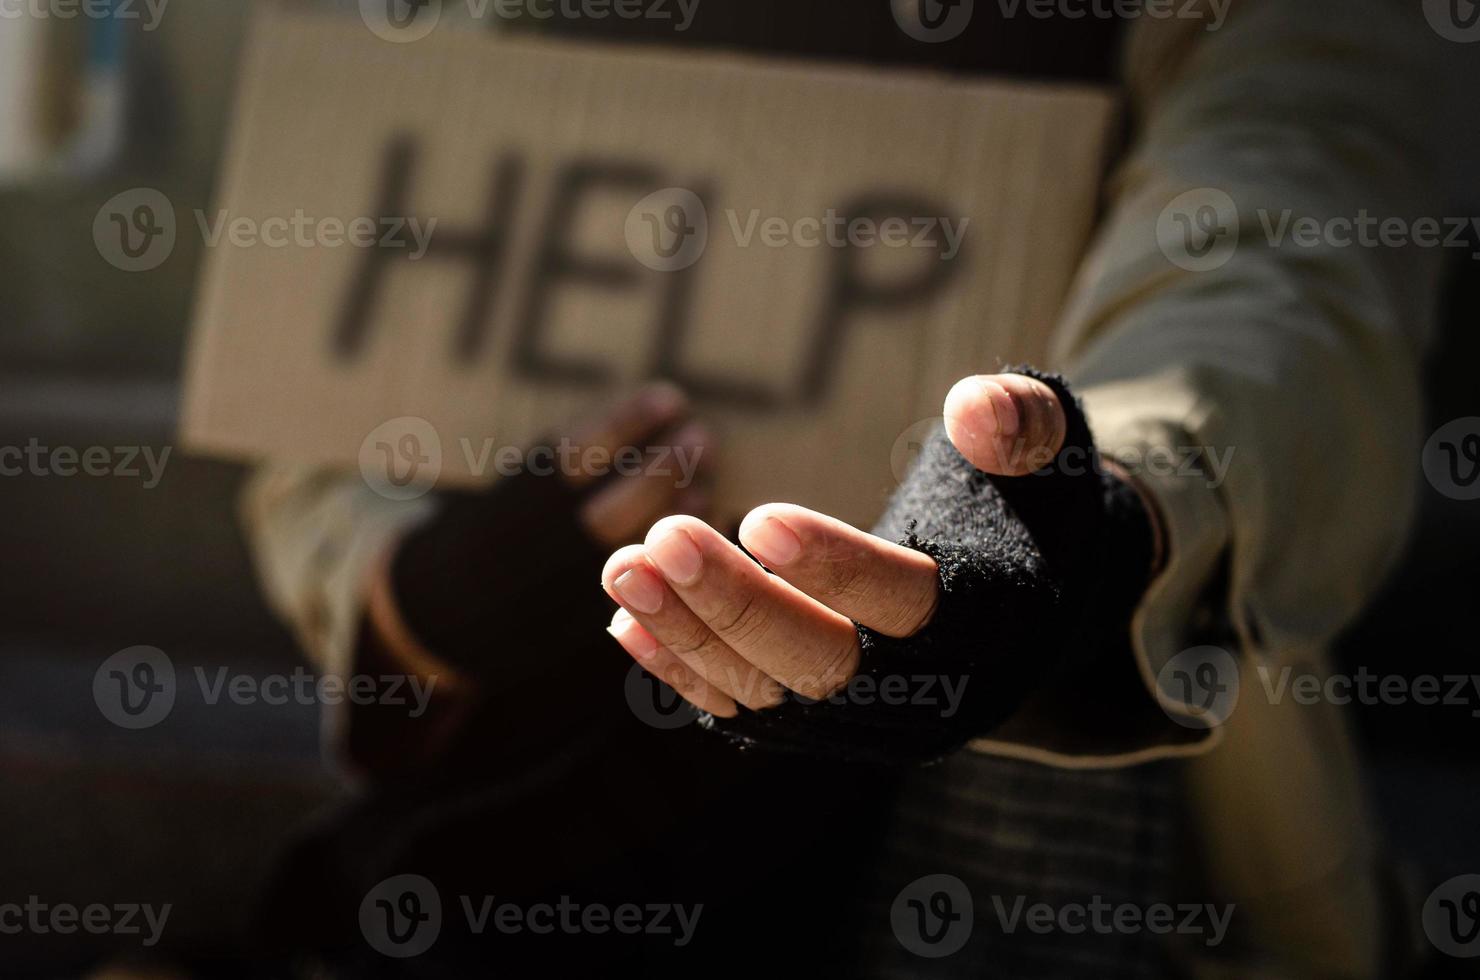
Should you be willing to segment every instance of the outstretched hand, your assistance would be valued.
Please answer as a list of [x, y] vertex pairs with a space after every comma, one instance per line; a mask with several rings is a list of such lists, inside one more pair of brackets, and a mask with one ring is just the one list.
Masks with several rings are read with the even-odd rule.
[[[938, 569], [932, 557], [852, 527], [833, 518], [789, 504], [769, 504], [752, 511], [741, 524], [739, 540], [764, 569], [705, 522], [690, 516], [667, 517], [650, 527], [643, 544], [621, 548], [605, 563], [602, 587], [620, 606], [609, 631], [632, 657], [700, 709], [720, 717], [734, 717], [738, 704], [757, 711], [780, 703], [788, 690], [809, 699], [822, 699], [843, 688], [857, 672], [862, 651], [855, 623], [890, 637], [910, 637], [930, 623], [938, 602]], [[1024, 476], [1054, 458], [1065, 439], [1066, 414], [1052, 388], [1023, 374], [968, 377], [951, 389], [944, 406], [946, 432], [958, 452], [977, 468], [996, 476]]]

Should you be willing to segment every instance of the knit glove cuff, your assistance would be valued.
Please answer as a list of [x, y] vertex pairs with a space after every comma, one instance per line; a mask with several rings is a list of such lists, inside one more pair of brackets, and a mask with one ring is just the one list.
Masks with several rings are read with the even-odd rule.
[[1023, 478], [989, 476], [969, 464], [940, 431], [927, 444], [875, 532], [929, 555], [939, 564], [939, 606], [929, 625], [913, 636], [899, 640], [859, 626], [862, 654], [859, 671], [849, 686], [831, 698], [815, 703], [792, 695], [778, 707], [727, 719], [705, 715], [703, 724], [738, 743], [870, 763], [913, 764], [938, 760], [976, 737], [990, 734], [1054, 678], [1099, 656], [1115, 655], [1125, 648], [1129, 619], [1149, 577], [1153, 539], [1150, 519], [1138, 494], [1118, 478], [1104, 474], [1083, 410], [1061, 377], [1019, 368], [1049, 386], [1061, 400], [1068, 424], [1064, 446], [1046, 466]]

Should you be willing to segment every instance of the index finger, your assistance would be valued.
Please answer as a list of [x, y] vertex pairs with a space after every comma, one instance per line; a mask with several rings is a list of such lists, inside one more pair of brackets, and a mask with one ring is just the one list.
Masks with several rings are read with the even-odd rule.
[[834, 518], [794, 505], [769, 503], [750, 512], [740, 526], [740, 542], [772, 572], [811, 597], [857, 623], [890, 637], [911, 636], [930, 622], [938, 601], [938, 564], [927, 555], [860, 530]]

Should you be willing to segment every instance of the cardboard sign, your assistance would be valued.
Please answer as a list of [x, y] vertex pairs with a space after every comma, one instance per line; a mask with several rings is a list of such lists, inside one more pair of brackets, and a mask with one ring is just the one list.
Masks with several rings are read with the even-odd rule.
[[770, 499], [800, 502], [866, 525], [881, 510], [922, 427], [957, 378], [1017, 359], [1038, 359], [1090, 231], [1113, 115], [1112, 98], [1098, 91], [1013, 85], [704, 53], [665, 53], [450, 32], [403, 45], [382, 41], [353, 20], [273, 12], [255, 24], [219, 204], [196, 219], [210, 252], [189, 362], [182, 438], [195, 450], [386, 470], [385, 488], [494, 478], [491, 461], [642, 379], [667, 376], [685, 386], [723, 439], [716, 492], [726, 515]]

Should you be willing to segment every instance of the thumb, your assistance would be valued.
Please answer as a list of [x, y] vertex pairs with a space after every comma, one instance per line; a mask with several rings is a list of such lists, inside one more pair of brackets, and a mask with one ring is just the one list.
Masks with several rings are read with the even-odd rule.
[[1010, 477], [1025, 476], [1051, 463], [1062, 447], [1066, 433], [1065, 411], [1054, 391], [1036, 379], [1018, 374], [969, 376], [956, 384], [947, 395], [943, 412], [946, 432], [956, 449], [973, 465], [989, 474]]

